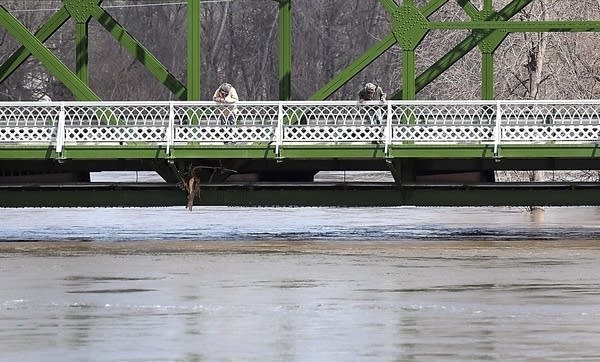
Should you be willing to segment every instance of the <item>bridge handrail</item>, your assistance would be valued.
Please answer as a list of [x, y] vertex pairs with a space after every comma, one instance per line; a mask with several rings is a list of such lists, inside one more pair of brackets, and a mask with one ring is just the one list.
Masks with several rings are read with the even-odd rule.
[[8, 143], [32, 143], [54, 145], [59, 154], [65, 145], [85, 143], [110, 144], [122, 142], [143, 142], [165, 145], [168, 153], [175, 145], [191, 142], [199, 143], [240, 142], [274, 142], [278, 151], [287, 143], [337, 143], [342, 142], [365, 143], [376, 141], [384, 143], [386, 151], [394, 144], [407, 143], [480, 143], [497, 145], [511, 143], [581, 143], [600, 142], [600, 100], [550, 100], [536, 101], [514, 100], [480, 101], [429, 101], [388, 101], [384, 102], [334, 101], [241, 101], [233, 105], [224, 105], [209, 101], [193, 102], [129, 102], [0, 102], [0, 145]]

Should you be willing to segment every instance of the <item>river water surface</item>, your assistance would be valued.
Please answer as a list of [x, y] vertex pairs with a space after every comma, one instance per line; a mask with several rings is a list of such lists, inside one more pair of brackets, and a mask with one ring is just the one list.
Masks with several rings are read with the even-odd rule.
[[600, 360], [600, 211], [596, 208], [550, 208], [535, 215], [518, 208], [260, 208], [196, 207], [192, 213], [182, 208], [106, 209], [0, 209], [0, 351], [1, 361], [281, 361], [298, 361], [579, 360]]

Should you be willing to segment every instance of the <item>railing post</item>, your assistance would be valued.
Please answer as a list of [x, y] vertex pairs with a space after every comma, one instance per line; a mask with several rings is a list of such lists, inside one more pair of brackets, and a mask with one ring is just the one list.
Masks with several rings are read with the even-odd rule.
[[175, 117], [174, 106], [173, 102], [169, 102], [169, 116], [167, 130], [166, 134], [167, 140], [166, 151], [168, 157], [171, 153], [171, 149], [174, 143], [174, 123]]
[[502, 114], [501, 101], [496, 101], [496, 115], [495, 119], [494, 140], [494, 157], [498, 157], [498, 149], [501, 139], [501, 124]]
[[59, 117], [58, 121], [56, 137], [56, 154], [62, 154], [65, 138], [65, 126], [66, 116], [65, 105], [61, 101], [60, 106]]
[[389, 101], [386, 108], [387, 110], [386, 124], [384, 132], [384, 152], [386, 157], [389, 156], [389, 149], [391, 145], [392, 137], [392, 115], [393, 117], [392, 109], [392, 105]]
[[284, 120], [283, 103], [279, 101], [278, 106], [278, 117], [276, 130], [275, 135], [275, 140], [276, 150], [275, 148], [276, 157], [280, 157], [281, 147], [283, 143], [283, 118]]

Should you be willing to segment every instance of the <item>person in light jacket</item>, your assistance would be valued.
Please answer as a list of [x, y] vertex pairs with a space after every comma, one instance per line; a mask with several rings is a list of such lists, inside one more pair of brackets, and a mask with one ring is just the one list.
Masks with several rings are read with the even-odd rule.
[[[369, 101], [373, 101], [378, 100], [383, 103], [386, 99], [386, 95], [383, 91], [381, 87], [376, 84], [372, 83], [366, 83], [363, 87], [358, 94], [359, 98], [359, 102]], [[368, 110], [371, 118], [371, 124], [376, 125], [381, 124], [383, 119], [383, 108], [378, 106]]]
[[364, 101], [369, 101], [378, 100], [382, 101], [382, 102], [386, 100], [386, 95], [383, 91], [381, 87], [373, 83], [366, 83], [363, 88], [359, 91], [358, 96], [359, 96], [359, 100]]
[[235, 116], [237, 112], [237, 108], [234, 104], [239, 100], [237, 93], [235, 89], [231, 84], [227, 83], [222, 83], [219, 87], [215, 92], [213, 96], [213, 101], [223, 104], [228, 105], [222, 107], [220, 116], [219, 117], [220, 123], [223, 125], [235, 125]]

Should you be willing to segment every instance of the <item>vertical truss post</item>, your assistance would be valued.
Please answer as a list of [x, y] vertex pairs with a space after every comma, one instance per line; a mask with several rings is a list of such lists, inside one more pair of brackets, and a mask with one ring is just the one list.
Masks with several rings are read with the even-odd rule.
[[415, 50], [419, 45], [429, 30], [428, 21], [421, 11], [415, 6], [413, 0], [407, 1], [406, 0], [403, 5], [395, 10], [392, 15], [392, 25], [394, 37], [403, 50], [403, 54], [402, 67], [403, 71], [402, 75], [403, 89], [402, 98], [406, 100], [413, 100], [416, 98], [415, 57]]
[[292, 60], [292, 23], [291, 0], [279, 0], [279, 100], [291, 100], [291, 82]]
[[65, 105], [61, 101], [59, 113], [59, 118], [57, 126], [56, 135], [56, 152], [59, 156], [62, 153], [65, 139], [65, 126], [66, 116]]
[[188, 0], [187, 9], [187, 22], [188, 20], [187, 35], [187, 98], [188, 101], [199, 101], [201, 98], [201, 18], [201, 0]]
[[275, 134], [275, 144], [276, 148], [275, 153], [277, 158], [280, 158], [281, 147], [283, 142], [283, 129], [284, 115], [283, 104], [280, 102], [278, 105], [278, 113], [277, 126]]
[[403, 63], [402, 61], [403, 68], [402, 78], [403, 84], [403, 93], [402, 95], [404, 100], [414, 100], [416, 97], [415, 74], [415, 51], [411, 49], [403, 49]]
[[[89, 55], [88, 51], [89, 35], [89, 22], [91, 18], [89, 14], [89, 7], [102, 3], [102, 0], [89, 0], [85, 1], [69, 0], [64, 0], [65, 7], [74, 21], [75, 23], [75, 39], [76, 45], [75, 54], [75, 72], [77, 76], [85, 85], [89, 86]], [[76, 94], [77, 100], [81, 100]]]
[[174, 131], [175, 115], [174, 106], [173, 102], [169, 102], [169, 113], [168, 126], [166, 134], [167, 141], [166, 150], [167, 156], [170, 157], [171, 155], [171, 149], [174, 143], [174, 136], [175, 132]]
[[484, 100], [494, 100], [494, 53], [482, 52], [482, 60], [481, 77], [482, 81], [481, 90], [481, 98]]
[[389, 155], [389, 149], [391, 145], [392, 139], [392, 119], [393, 115], [392, 106], [388, 101], [387, 105], [386, 110], [387, 108], [386, 124], [384, 134], [384, 152], [387, 158]]
[[[482, 41], [479, 46], [482, 54], [481, 67], [481, 98], [484, 100], [493, 100], [495, 96], [494, 87], [494, 52], [505, 38], [505, 35], [500, 33], [500, 35], [496, 35]], [[479, 13], [475, 20], [480, 20], [491, 17], [494, 12], [493, 5], [493, 0], [484, 0], [483, 5], [483, 9]]]
[[501, 103], [500, 101], [496, 101], [496, 115], [495, 120], [494, 141], [494, 157], [498, 157], [498, 150], [501, 139], [501, 128], [502, 110]]

